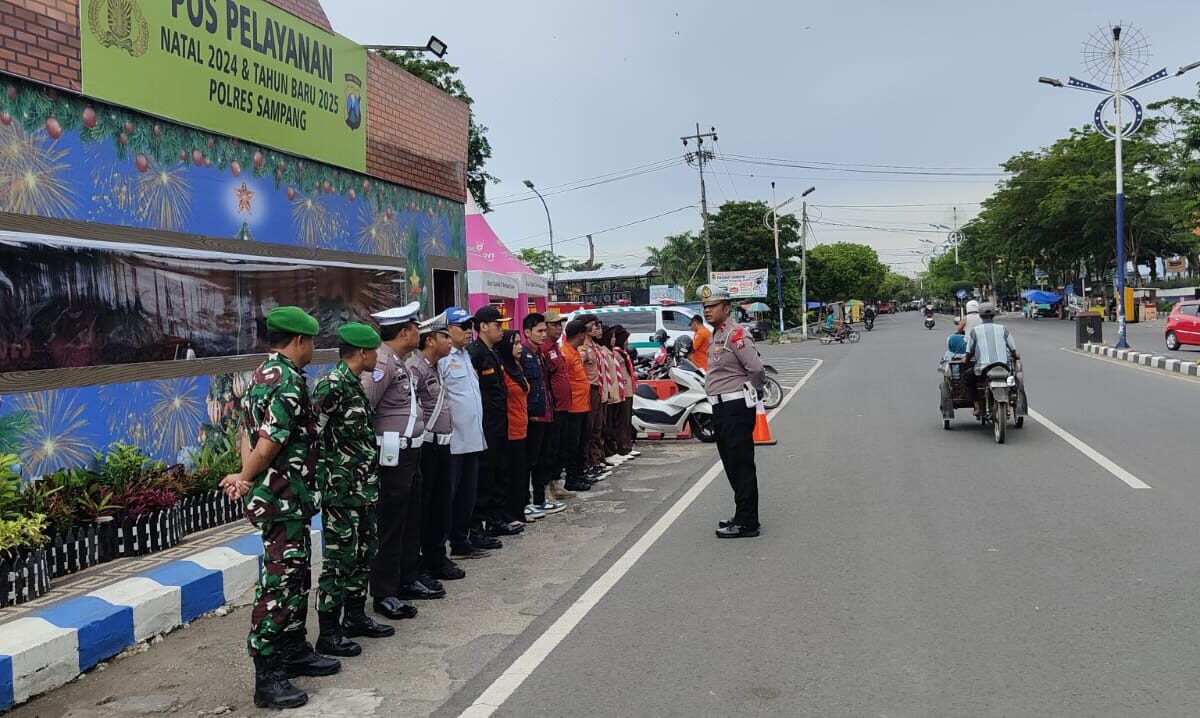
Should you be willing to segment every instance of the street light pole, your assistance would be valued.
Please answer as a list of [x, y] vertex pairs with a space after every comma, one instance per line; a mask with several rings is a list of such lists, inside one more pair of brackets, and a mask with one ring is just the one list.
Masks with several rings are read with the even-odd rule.
[[[775, 182], [771, 181], [772, 193], [772, 224], [775, 253], [775, 269], [777, 289], [777, 301], [779, 328], [780, 336], [785, 331], [782, 281], [782, 273], [779, 235], [778, 210], [781, 206], [777, 204], [775, 193]], [[789, 198], [788, 202], [793, 201]]]
[[553, 287], [557, 280], [557, 269], [558, 259], [554, 249], [554, 236], [551, 218], [547, 203], [544, 198], [534, 185], [531, 180], [525, 179], [524, 183], [526, 187], [535, 193], [542, 202], [546, 215], [549, 229], [551, 258], [551, 283]]
[[[1043, 76], [1038, 78], [1038, 82], [1059, 88], [1068, 87], [1072, 89], [1094, 92], [1106, 96], [1094, 110], [1093, 125], [1100, 134], [1114, 141], [1116, 187], [1115, 210], [1116, 244], [1115, 248], [1116, 264], [1115, 280], [1118, 333], [1116, 349], [1128, 349], [1125, 298], [1125, 203], [1123, 173], [1123, 140], [1135, 134], [1142, 125], [1144, 117], [1141, 104], [1127, 92], [1154, 84], [1170, 77], [1166, 67], [1131, 85], [1126, 86], [1124, 62], [1129, 54], [1125, 52], [1121, 42], [1122, 25], [1111, 26], [1111, 38], [1096, 32], [1085, 46], [1085, 58], [1091, 53], [1093, 60], [1102, 60], [1096, 65], [1105, 69], [1105, 80], [1111, 71], [1113, 85], [1112, 90], [1071, 76], [1066, 84], [1056, 78]], [[1123, 122], [1123, 105], [1127, 100], [1134, 111], [1134, 119], [1127, 128]], [[1111, 129], [1104, 123], [1103, 112], [1110, 102], [1113, 106], [1115, 122]], [[1135, 51], [1130, 70], [1139, 71], [1144, 67], [1146, 57], [1138, 58]], [[1174, 76], [1178, 77], [1200, 66], [1200, 61], [1178, 68]], [[1136, 40], [1140, 35], [1136, 28], [1131, 28], [1130, 32]], [[1104, 81], [1096, 74], [1097, 81]]]
[[[808, 339], [808, 325], [807, 318], [808, 312], [807, 303], [807, 231], [808, 225], [807, 206], [807, 202], [802, 202], [801, 238], [802, 260], [802, 300], [801, 304], [802, 320], [802, 331], [804, 339]], [[816, 188], [811, 188], [804, 194], [806, 195], [812, 192]]]

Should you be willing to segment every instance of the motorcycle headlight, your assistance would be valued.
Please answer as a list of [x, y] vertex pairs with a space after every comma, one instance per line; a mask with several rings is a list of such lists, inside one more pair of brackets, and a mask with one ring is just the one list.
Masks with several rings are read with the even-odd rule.
[[1015, 376], [1011, 375], [1007, 377], [1006, 382], [1007, 386], [1011, 387], [1015, 387], [1017, 382]]

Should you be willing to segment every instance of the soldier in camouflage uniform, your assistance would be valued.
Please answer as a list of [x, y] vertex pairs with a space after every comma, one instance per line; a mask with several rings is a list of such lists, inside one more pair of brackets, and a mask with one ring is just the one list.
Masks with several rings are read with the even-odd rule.
[[306, 704], [308, 695], [288, 681], [289, 677], [330, 675], [340, 670], [340, 662], [316, 653], [305, 638], [308, 591], [311, 585], [309, 523], [321, 501], [316, 479], [318, 451], [316, 418], [312, 410], [302, 368], [311, 362], [318, 322], [297, 307], [277, 307], [267, 315], [269, 356], [257, 370], [241, 404], [242, 472], [227, 476], [220, 484], [230, 497], [243, 499], [246, 517], [263, 533], [263, 563], [256, 590], [247, 645], [256, 667], [254, 703], [259, 707], [292, 708]]
[[[394, 627], [378, 623], [364, 613], [371, 564], [378, 548], [376, 507], [379, 491], [377, 468], [378, 450], [374, 428], [375, 414], [360, 383], [360, 374], [374, 368], [381, 339], [376, 330], [362, 323], [348, 323], [338, 328], [340, 360], [331, 372], [317, 383], [313, 396], [320, 432], [321, 457], [318, 474], [322, 495], [323, 528], [325, 551], [317, 598], [320, 635], [316, 647], [321, 653], [339, 656], [357, 656], [362, 648], [346, 636], [386, 637], [394, 634]], [[340, 621], [344, 609], [346, 617], [344, 627]]]

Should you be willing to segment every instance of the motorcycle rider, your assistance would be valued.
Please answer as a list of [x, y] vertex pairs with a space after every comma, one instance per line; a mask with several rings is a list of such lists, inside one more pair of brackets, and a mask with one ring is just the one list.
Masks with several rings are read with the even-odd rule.
[[966, 383], [967, 392], [974, 405], [974, 412], [977, 417], [982, 411], [979, 387], [984, 370], [995, 364], [1008, 364], [1010, 360], [1019, 360], [1012, 334], [1006, 326], [994, 322], [997, 311], [991, 303], [985, 302], [979, 305], [980, 324], [973, 328], [967, 336], [966, 362], [973, 365], [973, 372]]
[[864, 322], [869, 330], [872, 326], [877, 315], [877, 311], [873, 302], [866, 306], [863, 314], [864, 318]]
[[957, 331], [968, 336], [975, 327], [983, 322], [979, 315], [979, 311], [980, 303], [975, 300], [969, 300], [966, 305], [966, 312], [963, 317], [959, 322]]

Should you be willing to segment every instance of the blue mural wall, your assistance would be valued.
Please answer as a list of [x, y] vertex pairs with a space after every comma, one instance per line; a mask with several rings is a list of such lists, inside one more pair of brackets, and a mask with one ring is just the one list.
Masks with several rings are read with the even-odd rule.
[[[225, 137], [221, 137], [13, 79], [0, 80], [0, 211], [205, 235], [406, 258], [408, 298], [428, 302], [427, 270], [430, 257], [466, 258], [464, 205], [396, 185]], [[223, 375], [193, 377], [0, 396], [0, 452], [20, 453], [27, 476], [88, 463], [93, 453], [118, 440], [138, 445], [157, 458], [174, 462], [200, 443], [204, 435], [226, 422], [246, 377]], [[307, 372], [311, 386], [326, 367], [313, 367]], [[4, 268], [0, 266], [0, 292], [4, 291]]]

